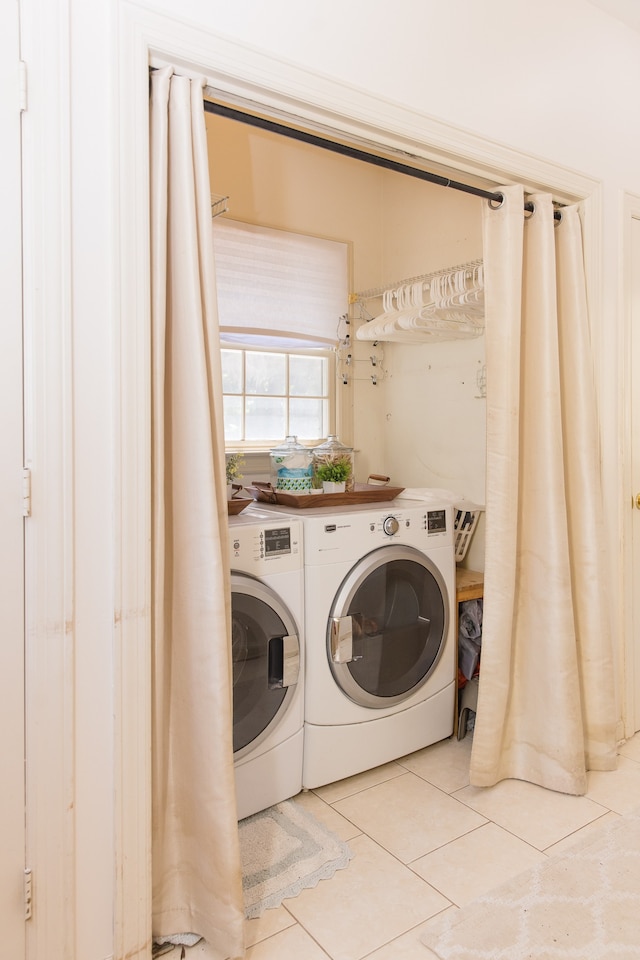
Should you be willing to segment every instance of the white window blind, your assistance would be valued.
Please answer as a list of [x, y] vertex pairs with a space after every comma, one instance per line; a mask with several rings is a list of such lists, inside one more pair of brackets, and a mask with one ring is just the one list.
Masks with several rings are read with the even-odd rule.
[[287, 346], [306, 346], [334, 344], [338, 341], [339, 318], [348, 310], [348, 244], [254, 225], [219, 217], [213, 221], [214, 248], [220, 328], [224, 340], [252, 344]]

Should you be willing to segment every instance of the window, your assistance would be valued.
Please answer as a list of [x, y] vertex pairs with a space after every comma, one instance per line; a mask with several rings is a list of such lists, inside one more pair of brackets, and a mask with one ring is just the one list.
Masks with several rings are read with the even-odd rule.
[[334, 358], [332, 351], [282, 351], [253, 348], [238, 348], [224, 345], [221, 352], [222, 362], [225, 442], [261, 446], [280, 442], [286, 435], [295, 434], [303, 442], [318, 441], [332, 432], [332, 423]]
[[349, 244], [250, 224], [220, 217], [213, 220], [216, 279], [222, 346], [225, 443], [263, 448], [280, 442], [291, 433], [304, 442], [317, 442], [336, 430], [335, 347], [339, 338], [340, 321], [348, 309], [348, 272]]

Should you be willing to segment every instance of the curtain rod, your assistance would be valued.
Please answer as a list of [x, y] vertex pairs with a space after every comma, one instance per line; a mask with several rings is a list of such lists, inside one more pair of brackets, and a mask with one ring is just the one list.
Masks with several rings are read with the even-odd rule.
[[[277, 122], [204, 99], [204, 108], [207, 112], [231, 119], [352, 158], [419, 179], [487, 199], [499, 205], [504, 201], [503, 193], [489, 191], [466, 184], [389, 159], [377, 156], [351, 146], [339, 143]], [[524, 210], [531, 213], [535, 210], [531, 201], [524, 203]], [[554, 219], [560, 220], [562, 215], [557, 209], [554, 213]]]

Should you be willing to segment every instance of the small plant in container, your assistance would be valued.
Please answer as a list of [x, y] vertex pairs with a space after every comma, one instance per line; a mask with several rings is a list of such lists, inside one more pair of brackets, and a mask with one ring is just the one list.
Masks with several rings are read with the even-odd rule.
[[244, 456], [242, 452], [237, 452], [226, 455], [226, 472], [227, 494], [229, 500], [233, 495], [235, 484], [239, 489], [242, 485], [237, 481], [241, 481], [243, 476], [241, 469], [244, 462]]
[[316, 474], [318, 478], [322, 483], [322, 488], [325, 493], [339, 493], [345, 491], [346, 482], [351, 472], [351, 464], [350, 460], [345, 458], [340, 460], [334, 460], [329, 462], [318, 464], [316, 468]]

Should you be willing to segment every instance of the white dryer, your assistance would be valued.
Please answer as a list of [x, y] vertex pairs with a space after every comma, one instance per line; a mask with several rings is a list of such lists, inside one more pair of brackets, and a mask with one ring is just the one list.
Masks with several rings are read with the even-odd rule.
[[326, 508], [307, 508], [299, 512], [304, 525], [306, 682], [303, 787], [312, 788], [362, 772], [450, 736], [453, 731], [455, 687], [455, 566], [451, 504], [397, 499], [388, 503]]
[[298, 519], [279, 516], [251, 507], [248, 512], [229, 518], [229, 535], [232, 601], [233, 723], [233, 744], [238, 820], [300, 793], [302, 782], [304, 701], [303, 578], [302, 525]]

